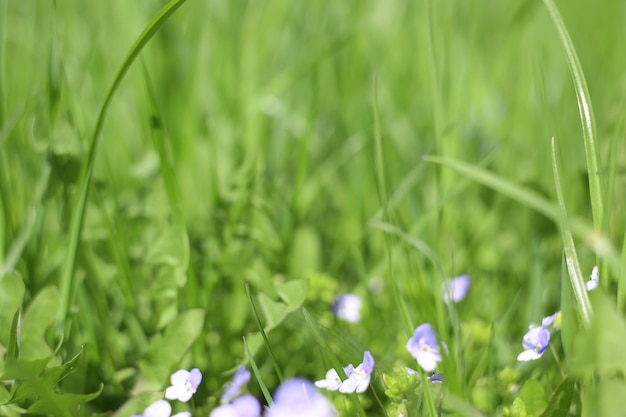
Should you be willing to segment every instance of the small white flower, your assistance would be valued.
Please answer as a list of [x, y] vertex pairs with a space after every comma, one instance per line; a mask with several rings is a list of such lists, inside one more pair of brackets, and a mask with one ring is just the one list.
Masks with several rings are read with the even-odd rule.
[[339, 389], [342, 384], [342, 382], [335, 368], [328, 370], [325, 376], [325, 379], [321, 380], [315, 382], [315, 386], [319, 388], [324, 388], [331, 391], [335, 391]]
[[599, 271], [598, 266], [594, 266], [590, 277], [591, 279], [585, 283], [585, 286], [588, 292], [596, 289], [598, 287], [599, 283]]

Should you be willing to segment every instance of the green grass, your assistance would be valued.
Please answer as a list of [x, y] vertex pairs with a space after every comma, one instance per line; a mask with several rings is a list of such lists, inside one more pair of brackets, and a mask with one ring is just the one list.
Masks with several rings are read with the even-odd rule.
[[[263, 402], [282, 380], [295, 376], [321, 380], [328, 368], [359, 362], [367, 349], [377, 361], [369, 391], [357, 396], [326, 393], [343, 415], [398, 416], [399, 407], [391, 393], [400, 382], [396, 366], [418, 367], [404, 347], [415, 326], [430, 321], [450, 351], [438, 369], [447, 376], [442, 386], [421, 386], [407, 395], [409, 415], [522, 416], [522, 406], [530, 416], [622, 416], [625, 329], [626, 184], [624, 55], [619, 40], [626, 38], [624, 2], [608, 0], [598, 5], [562, 1], [457, 3], [452, 1], [326, 2], [176, 1], [148, 2], [121, 0], [91, 3], [0, 0], [0, 381], [0, 415], [36, 414], [43, 406], [45, 414], [131, 416], [161, 396], [173, 370], [197, 367], [205, 374], [192, 408], [195, 416], [206, 416], [214, 408], [231, 373], [252, 354], [255, 372], [248, 389]], [[563, 313], [562, 331], [553, 334], [550, 349], [539, 361], [516, 362], [528, 325], [560, 309]], [[363, 320], [356, 325], [335, 320], [329, 308], [336, 294], [346, 292], [358, 294], [364, 301]], [[442, 280], [466, 273], [473, 279], [468, 298], [450, 308], [439, 301]], [[601, 271], [600, 290], [587, 294], [581, 285], [597, 263]]]

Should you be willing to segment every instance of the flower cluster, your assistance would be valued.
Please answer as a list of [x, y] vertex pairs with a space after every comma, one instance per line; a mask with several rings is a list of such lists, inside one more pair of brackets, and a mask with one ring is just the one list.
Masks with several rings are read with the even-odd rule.
[[[553, 326], [554, 330], [560, 330], [561, 316], [561, 312], [558, 311], [552, 315], [543, 318], [540, 326], [531, 323], [528, 332], [523, 336], [522, 345], [525, 350], [518, 355], [517, 360], [522, 362], [540, 359], [547, 349], [549, 345], [551, 335], [549, 328]], [[599, 276], [598, 267], [594, 266], [589, 280], [585, 284], [587, 291], [595, 290], [599, 284]]]
[[364, 351], [363, 362], [356, 367], [351, 364], [343, 368], [347, 378], [344, 382], [341, 380], [338, 373], [334, 368], [326, 372], [325, 379], [314, 382], [318, 388], [324, 388], [331, 391], [338, 391], [342, 393], [361, 393], [365, 392], [369, 385], [375, 362], [372, 355], [369, 351]]
[[[286, 381], [278, 387], [275, 393], [273, 402], [263, 413], [263, 417], [290, 417], [296, 415], [300, 417], [335, 417], [338, 413], [329, 400], [319, 393], [313, 384], [306, 379], [295, 378]], [[231, 382], [227, 384], [221, 397], [221, 405], [212, 410], [209, 417], [261, 417], [262, 411], [261, 405], [257, 398], [245, 392], [246, 388], [251, 376], [245, 366], [241, 366], [235, 373]], [[180, 370], [171, 375], [171, 386], [166, 389], [165, 394], [166, 399], [176, 399], [187, 403], [196, 391], [202, 379], [202, 375], [199, 369], [195, 368], [190, 371]], [[353, 384], [355, 390], [359, 390], [363, 386], [367, 387], [374, 363], [370, 353], [366, 352], [364, 363], [354, 368], [350, 364], [352, 370], [346, 383]], [[165, 400], [161, 399], [148, 406], [142, 414], [136, 414], [131, 417], [191, 417], [191, 413], [186, 411], [171, 416], [172, 406]]]

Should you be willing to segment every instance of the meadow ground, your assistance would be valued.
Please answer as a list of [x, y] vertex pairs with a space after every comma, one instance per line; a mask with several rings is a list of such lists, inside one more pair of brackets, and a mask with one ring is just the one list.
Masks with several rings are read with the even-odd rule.
[[[321, 390], [342, 416], [564, 416], [625, 417], [626, 328], [625, 217], [626, 4], [622, 1], [481, 1], [419, 0], [308, 2], [231, 0], [0, 1], [0, 415], [131, 416], [162, 397], [175, 370], [198, 368], [204, 376], [190, 402], [170, 401], [175, 411], [205, 417], [220, 403], [224, 387], [242, 363], [253, 372], [246, 389], [266, 408], [277, 385], [295, 376], [321, 381], [332, 367], [349, 380], [341, 366], [366, 362], [359, 372], [363, 394]], [[338, 294], [358, 295], [362, 303], [359, 320], [341, 320], [330, 309]], [[445, 303], [447, 278], [469, 275], [469, 291], [456, 302]], [[329, 412], [279, 412], [277, 406], [264, 414], [325, 417]], [[599, 265], [599, 288], [588, 289], [593, 266]], [[406, 349], [416, 327], [429, 332]], [[371, 370], [363, 352], [369, 351], [375, 363]], [[420, 383], [436, 371], [435, 383]]]

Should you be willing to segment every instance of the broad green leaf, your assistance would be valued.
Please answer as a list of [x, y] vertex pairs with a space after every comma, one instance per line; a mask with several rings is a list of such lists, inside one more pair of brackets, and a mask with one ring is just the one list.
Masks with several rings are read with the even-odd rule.
[[163, 384], [167, 381], [173, 367], [177, 366], [201, 332], [203, 327], [205, 312], [200, 309], [194, 309], [182, 313], [165, 328], [163, 332], [153, 338], [150, 342], [150, 347], [139, 364], [140, 378], [133, 391], [136, 394], [163, 389]]
[[49, 286], [42, 289], [31, 302], [26, 311], [23, 317], [21, 335], [21, 353], [22, 357], [27, 359], [47, 357], [52, 351], [45, 338], [45, 332], [54, 325], [60, 305], [60, 294], [56, 287]]
[[309, 283], [308, 279], [288, 281], [284, 283], [278, 283], [273, 286], [279, 296], [289, 307], [292, 310], [299, 308], [306, 299]]
[[154, 264], [162, 264], [171, 266], [177, 268], [186, 269], [189, 262], [189, 242], [186, 230], [182, 224], [176, 223], [164, 229], [152, 247], [147, 257], [147, 262]]
[[579, 375], [591, 372], [607, 375], [616, 372], [626, 372], [626, 351], [625, 347], [626, 335], [626, 324], [623, 317], [617, 312], [613, 302], [599, 289], [589, 293], [594, 312], [589, 328], [581, 330], [575, 339], [572, 359], [569, 365], [570, 372]]
[[0, 276], [0, 345], [9, 346], [10, 332], [11, 326], [16, 312], [21, 305], [25, 288], [22, 279], [14, 272], [7, 272], [4, 276]]
[[573, 378], [566, 377], [559, 385], [551, 397], [548, 405], [540, 417], [566, 417], [569, 415], [571, 403], [573, 398], [575, 387], [575, 382]]
[[524, 403], [526, 411], [529, 417], [536, 417], [540, 415], [546, 407], [547, 403], [545, 395], [544, 389], [540, 382], [534, 379], [529, 379], [524, 384], [520, 393], [520, 397]]
[[258, 296], [259, 304], [265, 318], [264, 328], [267, 332], [281, 323], [292, 310], [285, 303], [278, 301], [274, 301], [261, 292]]

